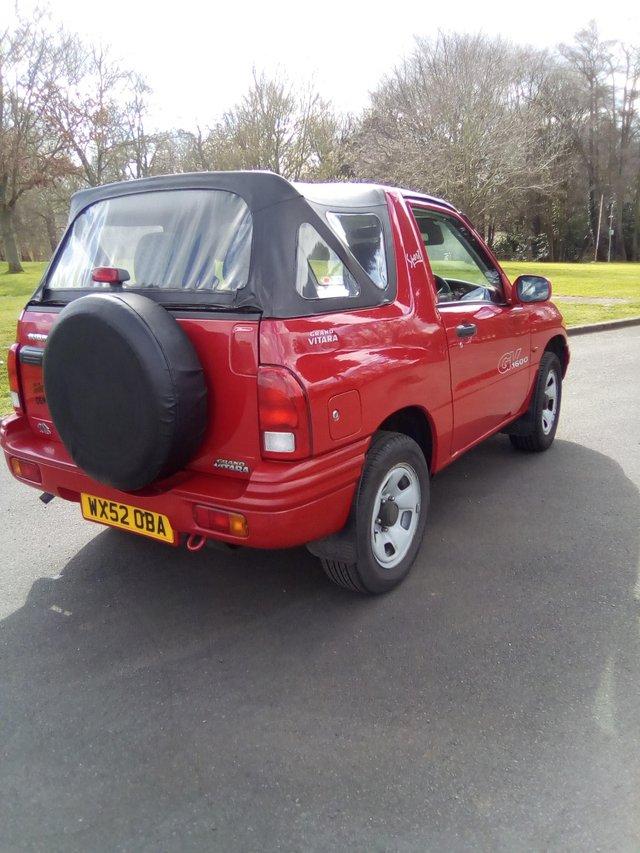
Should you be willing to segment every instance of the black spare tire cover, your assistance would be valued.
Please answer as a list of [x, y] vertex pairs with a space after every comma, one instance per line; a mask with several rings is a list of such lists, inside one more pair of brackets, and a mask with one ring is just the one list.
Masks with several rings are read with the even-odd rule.
[[44, 380], [46, 399], [57, 431], [75, 463], [95, 480], [124, 491], [136, 491], [158, 479], [169, 476], [184, 466], [201, 444], [207, 421], [207, 391], [202, 368], [191, 342], [175, 320], [166, 310], [146, 297], [135, 294], [105, 293], [79, 297], [63, 309], [48, 338], [44, 356]]

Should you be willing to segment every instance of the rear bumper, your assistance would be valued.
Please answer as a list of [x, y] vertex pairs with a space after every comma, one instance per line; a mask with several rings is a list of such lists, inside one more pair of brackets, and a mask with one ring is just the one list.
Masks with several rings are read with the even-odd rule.
[[[23, 416], [12, 415], [0, 422], [0, 444], [9, 463], [9, 455], [38, 464], [43, 482], [36, 483], [18, 479], [33, 487], [72, 501], [78, 501], [81, 491], [167, 515], [177, 534], [199, 534], [208, 538], [258, 548], [281, 548], [298, 546], [333, 533], [342, 528], [346, 522], [369, 442], [365, 439], [322, 456], [293, 463], [259, 462], [248, 479], [186, 471], [174, 478], [173, 485], [164, 491], [129, 494], [97, 483], [77, 468], [61, 444], [34, 433]], [[248, 536], [243, 538], [206, 530], [196, 525], [193, 508], [197, 503], [243, 514], [248, 522]]]

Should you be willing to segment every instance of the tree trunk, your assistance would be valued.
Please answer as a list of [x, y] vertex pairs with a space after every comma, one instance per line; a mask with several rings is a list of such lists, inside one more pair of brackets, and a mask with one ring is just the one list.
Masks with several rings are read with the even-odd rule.
[[488, 222], [487, 229], [486, 240], [489, 247], [492, 248], [494, 243], [495, 235], [495, 221], [492, 216]]
[[553, 222], [548, 218], [545, 222], [546, 231], [548, 240], [549, 252], [549, 256], [548, 260], [552, 262], [558, 260], [557, 254], [558, 250], [558, 242], [557, 235], [553, 226]]
[[0, 207], [0, 234], [3, 243], [5, 256], [8, 266], [8, 273], [17, 273], [24, 272], [21, 262], [19, 248], [15, 230], [14, 217], [14, 208], [5, 204]]
[[[614, 225], [615, 229], [614, 238], [614, 260], [621, 261], [627, 261], [627, 255], [624, 237], [623, 222], [623, 206], [620, 201], [616, 206], [614, 217]], [[621, 194], [618, 198], [622, 198]]]
[[[598, 243], [599, 205], [599, 200], [594, 187], [593, 180], [590, 183], [588, 202], [589, 234], [587, 239], [591, 242], [593, 246], [598, 245], [599, 253], [599, 258], [602, 254], [602, 234], [600, 231], [600, 240]], [[581, 254], [587, 249], [585, 245]]]
[[44, 216], [49, 244], [51, 249], [51, 254], [55, 253], [58, 243], [58, 233], [54, 214], [49, 208], [44, 212]]
[[634, 204], [634, 215], [632, 241], [632, 260], [636, 261], [640, 260], [640, 171], [638, 171], [636, 181]]

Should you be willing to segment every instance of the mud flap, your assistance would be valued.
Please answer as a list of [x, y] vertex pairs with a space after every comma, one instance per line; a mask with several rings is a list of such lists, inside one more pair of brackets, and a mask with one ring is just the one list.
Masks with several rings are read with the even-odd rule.
[[360, 482], [355, 492], [347, 521], [344, 527], [339, 531], [321, 539], [314, 540], [306, 544], [307, 550], [313, 555], [321, 559], [350, 563], [356, 563], [358, 559], [356, 520], [360, 489]]

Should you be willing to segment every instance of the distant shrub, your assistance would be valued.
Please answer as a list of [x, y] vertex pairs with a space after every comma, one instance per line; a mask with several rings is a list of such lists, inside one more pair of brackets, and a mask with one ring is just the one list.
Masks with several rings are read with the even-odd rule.
[[493, 249], [497, 257], [502, 260], [528, 260], [537, 261], [548, 260], [550, 256], [549, 240], [546, 234], [542, 233], [533, 237], [515, 232], [517, 233], [503, 233], [495, 241]]

